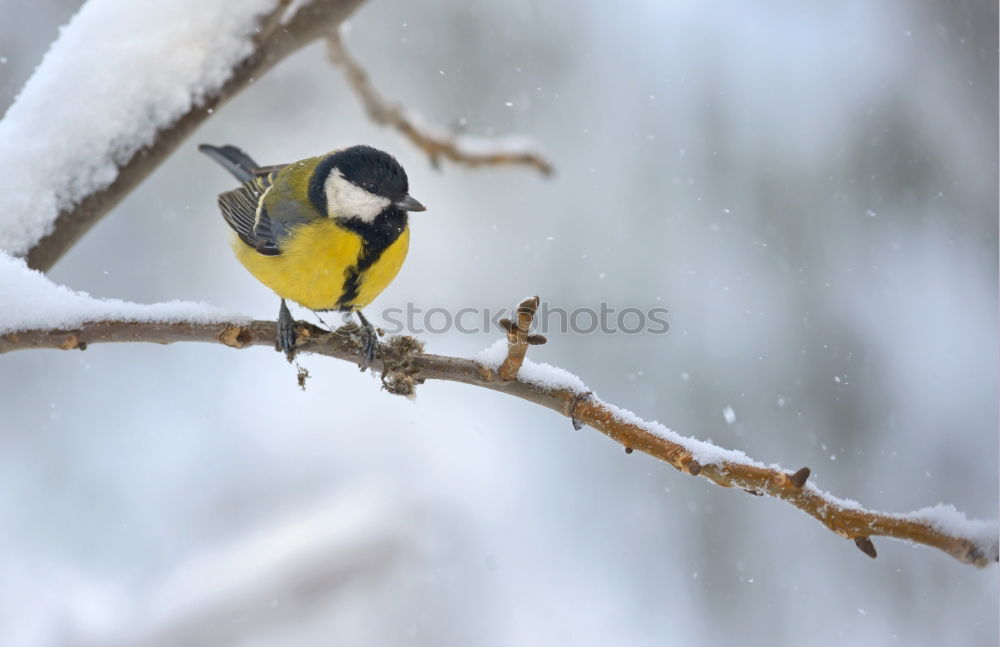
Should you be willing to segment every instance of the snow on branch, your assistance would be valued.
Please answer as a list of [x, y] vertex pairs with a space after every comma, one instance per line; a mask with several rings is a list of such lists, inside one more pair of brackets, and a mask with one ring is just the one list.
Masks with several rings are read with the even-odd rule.
[[554, 170], [550, 162], [537, 152], [534, 143], [523, 137], [485, 138], [452, 133], [426, 123], [419, 115], [385, 99], [373, 86], [366, 71], [350, 54], [344, 45], [341, 30], [336, 29], [327, 36], [328, 53], [331, 61], [342, 68], [348, 81], [362, 102], [370, 119], [377, 123], [393, 127], [426, 153], [434, 167], [439, 168], [441, 157], [472, 167], [490, 165], [525, 165], [533, 167], [544, 175], [550, 175]]
[[[164, 323], [221, 323], [226, 322], [249, 323], [250, 317], [206, 304], [180, 301], [151, 304], [139, 304], [116, 299], [100, 299], [52, 282], [41, 272], [28, 268], [23, 259], [15, 259], [0, 251], [0, 301], [5, 309], [0, 322], [0, 334], [27, 329], [41, 329], [74, 328], [96, 320], [127, 320], [138, 324], [143, 323], [155, 326]], [[64, 339], [63, 343], [69, 348], [76, 348], [79, 344], [70, 339]]]
[[[509, 335], [472, 359], [426, 354], [421, 343], [412, 337], [391, 337], [380, 346], [372, 368], [381, 373], [384, 388], [394, 394], [412, 395], [417, 385], [429, 380], [452, 381], [497, 391], [541, 405], [571, 419], [575, 426], [589, 425], [624, 446], [627, 451], [637, 450], [664, 461], [685, 474], [703, 477], [722, 487], [739, 488], [753, 494], [777, 497], [815, 518], [839, 536], [852, 540], [860, 550], [873, 559], [877, 554], [870, 537], [883, 536], [937, 548], [964, 563], [982, 567], [998, 561], [998, 526], [996, 522], [972, 520], [949, 504], [936, 506], [905, 514], [878, 512], [822, 491], [808, 481], [808, 467], [791, 472], [779, 466], [760, 463], [739, 452], [678, 434], [658, 423], [645, 420], [594, 395], [578, 377], [562, 369], [529, 360], [524, 356], [531, 337], [527, 332], [538, 303], [537, 297], [521, 302], [517, 321], [506, 324]], [[162, 323], [128, 320], [130, 314], [118, 319], [94, 320], [67, 327], [23, 328], [0, 335], [0, 353], [31, 348], [83, 349], [92, 344], [106, 342], [154, 342], [196, 341], [220, 343], [235, 348], [274, 344], [276, 323], [268, 321], [209, 322], [202, 320], [177, 321], [173, 316]], [[299, 350], [360, 364], [362, 358], [353, 336], [341, 329], [332, 332], [298, 321]]]

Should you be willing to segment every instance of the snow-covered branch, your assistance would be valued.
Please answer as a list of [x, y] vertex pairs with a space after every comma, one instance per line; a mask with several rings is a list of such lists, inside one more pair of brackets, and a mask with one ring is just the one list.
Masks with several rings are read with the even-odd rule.
[[554, 170], [550, 162], [538, 152], [532, 142], [522, 137], [486, 138], [452, 133], [427, 123], [417, 114], [387, 100], [372, 85], [368, 73], [346, 50], [340, 30], [334, 30], [327, 36], [328, 52], [331, 61], [342, 68], [348, 81], [362, 102], [370, 119], [377, 123], [393, 127], [426, 153], [432, 165], [439, 168], [441, 157], [470, 167], [500, 165], [525, 165], [533, 167], [544, 175], [550, 175]]
[[[704, 477], [720, 486], [740, 488], [752, 494], [778, 497], [821, 522], [834, 533], [853, 541], [867, 556], [877, 556], [870, 537], [885, 536], [937, 548], [966, 564], [984, 567], [998, 560], [998, 527], [996, 522], [969, 520], [951, 505], [940, 505], [905, 514], [877, 512], [821, 491], [808, 481], [808, 467], [793, 472], [752, 460], [743, 453], [685, 436], [597, 398], [578, 377], [560, 368], [532, 362], [513, 347], [520, 342], [519, 330], [528, 328], [523, 320], [509, 326], [512, 339], [502, 339], [473, 359], [426, 354], [421, 343], [412, 337], [392, 337], [380, 346], [373, 368], [381, 373], [383, 386], [394, 394], [411, 395], [418, 384], [431, 380], [459, 382], [504, 393], [544, 406], [580, 424], [589, 425], [624, 446], [627, 451], [638, 450], [666, 462], [686, 474]], [[71, 328], [40, 327], [0, 333], [0, 352], [36, 348], [83, 349], [94, 343], [199, 341], [219, 343], [236, 348], [274, 344], [276, 323], [268, 321], [208, 321], [203, 317], [180, 322], [173, 317], [161, 324], [154, 321], [100, 320], [83, 322]], [[298, 325], [299, 350], [357, 363], [362, 359], [356, 343], [347, 327], [331, 332], [300, 321]], [[519, 354], [521, 362], [512, 379], [503, 379], [503, 367]], [[519, 311], [519, 320], [531, 310], [523, 304]]]

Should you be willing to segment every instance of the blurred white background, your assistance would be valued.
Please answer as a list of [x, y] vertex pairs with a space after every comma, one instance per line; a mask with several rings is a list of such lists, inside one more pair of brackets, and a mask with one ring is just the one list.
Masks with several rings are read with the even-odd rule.
[[[419, 151], [395, 133], [372, 125], [318, 44], [301, 51], [231, 102], [52, 270], [53, 280], [93, 294], [141, 301], [198, 300], [273, 319], [278, 301], [234, 261], [214, 197], [232, 181], [195, 150], [199, 142], [238, 144], [264, 163], [284, 162], [362, 141], [395, 153], [410, 174], [411, 192], [430, 209], [414, 216], [410, 259], [368, 314], [392, 307], [508, 307], [531, 293], [558, 307], [669, 307], [667, 335], [558, 335], [530, 355], [576, 372], [602, 397], [670, 427], [793, 468], [809, 464], [820, 487], [878, 509], [907, 511], [944, 501], [982, 519], [998, 517], [997, 7], [989, 2], [592, 2], [376, 0], [356, 13], [347, 43], [383, 92], [441, 125], [464, 120], [470, 134], [529, 134], [558, 166], [551, 181], [522, 169], [433, 170]], [[458, 385], [427, 383], [413, 402], [380, 392], [378, 380], [344, 363], [306, 356], [312, 377], [304, 394], [280, 354], [261, 348], [239, 352], [209, 345], [121, 345], [76, 352], [21, 352], [0, 357], [0, 641], [5, 645], [555, 645], [741, 644], [746, 645], [996, 645], [998, 584], [996, 567], [980, 572], [938, 552], [876, 537], [877, 561], [785, 504], [714, 487], [638, 453], [629, 456], [594, 430], [573, 431], [567, 420], [511, 398]], [[68, 0], [0, 0], [0, 106], [7, 106], [78, 3]], [[430, 351], [468, 355], [490, 344], [494, 335], [423, 335]]]

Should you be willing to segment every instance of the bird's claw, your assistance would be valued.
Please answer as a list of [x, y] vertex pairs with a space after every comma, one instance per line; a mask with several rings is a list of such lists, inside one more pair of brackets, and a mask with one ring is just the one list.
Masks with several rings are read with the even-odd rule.
[[361, 323], [357, 333], [357, 340], [361, 349], [363, 358], [359, 368], [363, 372], [371, 366], [375, 359], [378, 346], [378, 335], [376, 330], [372, 324], [358, 311], [356, 313]]
[[280, 304], [277, 328], [276, 350], [283, 352], [289, 363], [293, 362], [296, 352], [296, 332], [295, 323], [287, 306], [283, 299]]
[[377, 349], [378, 343], [377, 337], [373, 329], [362, 328], [360, 335], [360, 341], [364, 360], [360, 367], [363, 372], [371, 366], [374, 361]]

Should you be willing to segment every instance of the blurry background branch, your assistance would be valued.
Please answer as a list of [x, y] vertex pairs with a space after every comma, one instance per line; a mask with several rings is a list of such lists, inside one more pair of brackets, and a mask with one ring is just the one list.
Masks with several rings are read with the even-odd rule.
[[331, 61], [342, 68], [348, 81], [362, 102], [369, 117], [377, 123], [393, 127], [426, 153], [435, 168], [439, 168], [442, 156], [457, 163], [473, 167], [488, 165], [525, 165], [533, 167], [544, 175], [550, 175], [554, 170], [550, 162], [538, 153], [530, 142], [514, 137], [490, 139], [452, 133], [425, 123], [421, 117], [398, 104], [387, 101], [373, 86], [366, 71], [350, 54], [346, 49], [340, 29], [333, 29], [327, 37], [328, 52]]
[[355, 490], [323, 505], [304, 508], [254, 535], [227, 540], [181, 560], [147, 595], [133, 600], [128, 612], [140, 621], [128, 636], [105, 635], [69, 625], [59, 644], [115, 647], [125, 645], [198, 647], [241, 644], [271, 632], [311, 612], [322, 612], [330, 597], [368, 586], [387, 578], [407, 562], [418, 559], [419, 548], [407, 524], [397, 524], [398, 519], [416, 516], [412, 502], [390, 504], [373, 491]]
[[[381, 345], [372, 368], [381, 373], [383, 386], [394, 394], [412, 395], [416, 385], [428, 380], [452, 381], [498, 391], [541, 405], [571, 419], [575, 427], [588, 424], [623, 445], [629, 453], [636, 449], [668, 463], [679, 471], [708, 479], [723, 487], [738, 487], [754, 495], [769, 495], [783, 500], [815, 518], [839, 536], [853, 540], [860, 550], [874, 559], [877, 555], [871, 536], [885, 536], [937, 548], [964, 563], [984, 567], [998, 560], [999, 549], [995, 532], [987, 536], [962, 536], [952, 525], [947, 529], [920, 514], [900, 515], [871, 511], [820, 491], [807, 482], [811, 470], [803, 468], [791, 473], [773, 465], [767, 467], [750, 460], [720, 459], [698, 462], [694, 442], [689, 447], [684, 440], [596, 398], [583, 388], [549, 378], [525, 377], [523, 370], [527, 346], [545, 341], [539, 336], [526, 335], [539, 303], [537, 296], [520, 303], [516, 322], [507, 321], [508, 343], [505, 353], [495, 367], [469, 359], [424, 353], [422, 343], [411, 337], [394, 336]], [[274, 344], [276, 323], [256, 320], [248, 324], [138, 323], [123, 321], [96, 321], [72, 330], [29, 330], [0, 336], [0, 353], [31, 348], [86, 349], [90, 343], [133, 342], [170, 343], [180, 341], [216, 342], [235, 348]], [[359, 348], [349, 326], [331, 332], [299, 321], [299, 349], [359, 364]]]

